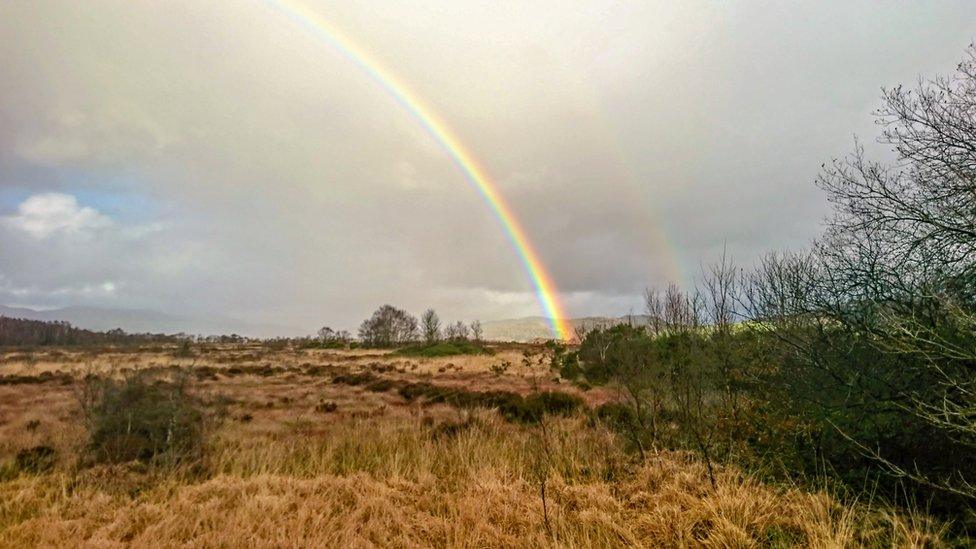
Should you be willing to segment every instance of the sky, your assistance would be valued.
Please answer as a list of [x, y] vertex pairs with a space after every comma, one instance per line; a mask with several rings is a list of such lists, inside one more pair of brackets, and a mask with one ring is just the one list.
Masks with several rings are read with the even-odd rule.
[[[433, 306], [445, 320], [500, 319], [542, 314], [530, 279], [489, 207], [442, 148], [393, 97], [357, 65], [263, 0], [170, 0], [165, 2], [13, 0], [0, 3], [0, 304], [47, 308], [80, 305], [226, 317], [312, 330], [321, 325], [352, 329], [377, 306], [389, 302], [416, 313]], [[969, 2], [648, 2], [415, 0], [407, 2], [294, 0], [324, 18], [425, 101], [489, 173], [536, 248], [570, 316], [640, 313], [643, 288], [676, 282], [687, 286], [724, 251], [745, 267], [767, 250], [800, 249], [820, 232], [828, 204], [813, 182], [822, 164], [851, 152], [855, 136], [870, 145], [879, 133], [872, 117], [882, 88], [951, 72], [974, 37], [976, 13]]]

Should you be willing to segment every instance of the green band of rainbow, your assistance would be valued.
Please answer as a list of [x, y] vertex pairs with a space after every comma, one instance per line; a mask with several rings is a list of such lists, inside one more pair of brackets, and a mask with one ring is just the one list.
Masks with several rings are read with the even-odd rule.
[[308, 31], [311, 35], [328, 43], [344, 56], [367, 73], [391, 95], [407, 112], [411, 114], [444, 149], [479, 192], [501, 224], [508, 239], [511, 243], [536, 289], [537, 299], [549, 321], [553, 336], [562, 340], [568, 339], [572, 333], [567, 321], [554, 284], [523, 229], [495, 185], [473, 156], [443, 122], [423, 103], [393, 74], [385, 69], [362, 49], [313, 11], [295, 2], [280, 0], [266, 0], [269, 5]]

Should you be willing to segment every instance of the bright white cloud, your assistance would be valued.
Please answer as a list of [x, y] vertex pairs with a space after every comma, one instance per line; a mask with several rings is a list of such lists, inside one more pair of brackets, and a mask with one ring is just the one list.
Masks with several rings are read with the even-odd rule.
[[16, 214], [2, 218], [5, 224], [25, 232], [39, 239], [44, 239], [56, 234], [63, 234], [77, 236], [87, 236], [99, 230], [113, 226], [111, 219], [90, 207], [80, 205], [74, 196], [61, 193], [44, 193], [29, 197], [20, 204]]

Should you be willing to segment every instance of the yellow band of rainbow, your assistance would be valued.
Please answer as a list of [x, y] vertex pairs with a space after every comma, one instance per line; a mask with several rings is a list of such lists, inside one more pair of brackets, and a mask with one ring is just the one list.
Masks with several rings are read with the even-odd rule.
[[530, 278], [545, 316], [548, 320], [554, 337], [561, 340], [570, 339], [572, 333], [552, 279], [539, 258], [524, 230], [511, 209], [485, 171], [444, 122], [429, 108], [414, 95], [406, 85], [358, 46], [314, 11], [294, 1], [276, 0], [265, 0], [269, 5], [317, 38], [326, 42], [364, 71], [386, 90], [407, 112], [411, 114], [444, 149], [478, 191], [502, 225], [506, 236], [511, 243]]

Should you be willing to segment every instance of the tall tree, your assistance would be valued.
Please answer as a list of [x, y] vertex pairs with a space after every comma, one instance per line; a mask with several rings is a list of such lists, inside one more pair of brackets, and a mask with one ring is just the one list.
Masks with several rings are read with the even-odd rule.
[[369, 319], [363, 321], [359, 329], [359, 336], [366, 346], [387, 347], [405, 344], [416, 340], [418, 336], [418, 320], [405, 311], [389, 305], [383, 305], [373, 313]]
[[424, 339], [427, 344], [432, 344], [437, 342], [441, 339], [440, 326], [440, 320], [436, 312], [432, 309], [428, 309], [423, 314], [421, 318], [421, 329]]
[[476, 342], [481, 342], [483, 333], [483, 328], [481, 322], [478, 320], [473, 320], [470, 325], [470, 329], [472, 337]]

